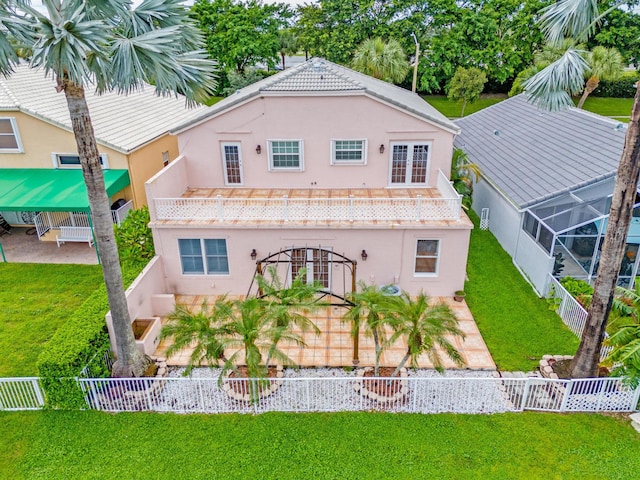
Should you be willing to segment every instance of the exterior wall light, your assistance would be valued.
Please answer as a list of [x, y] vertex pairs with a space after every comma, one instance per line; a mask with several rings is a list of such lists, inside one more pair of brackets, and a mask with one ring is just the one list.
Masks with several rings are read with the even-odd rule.
[[252, 260], [256, 260], [257, 256], [257, 252], [256, 249], [252, 249], [251, 253], [250, 254]]
[[381, 144], [379, 148], [380, 155], [381, 154], [383, 154], [385, 150], [385, 148], [384, 144]]
[[366, 261], [368, 257], [368, 255], [366, 251], [366, 250], [363, 249], [361, 253], [361, 257], [363, 261]]
[[256, 149], [256, 153], [258, 154], [262, 154], [261, 153], [262, 150], [261, 145], [257, 145]]

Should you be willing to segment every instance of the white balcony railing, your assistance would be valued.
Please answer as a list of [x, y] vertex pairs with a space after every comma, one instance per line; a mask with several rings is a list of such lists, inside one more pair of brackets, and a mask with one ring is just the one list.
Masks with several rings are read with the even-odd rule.
[[360, 198], [351, 196], [346, 198], [290, 198], [286, 195], [280, 198], [225, 198], [219, 195], [215, 198], [165, 198], [155, 199], [157, 220], [238, 221], [336, 221], [365, 222], [376, 221], [381, 222], [435, 220], [458, 220], [460, 215], [461, 202], [459, 198], [423, 198], [419, 195], [415, 198]]

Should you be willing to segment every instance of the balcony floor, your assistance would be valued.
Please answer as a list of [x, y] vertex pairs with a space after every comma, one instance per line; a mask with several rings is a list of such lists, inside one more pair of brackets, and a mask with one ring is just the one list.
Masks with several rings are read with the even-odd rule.
[[[279, 347], [295, 362], [301, 367], [353, 367], [353, 340], [350, 333], [350, 325], [340, 320], [346, 311], [345, 307], [325, 307], [310, 317], [322, 332], [318, 335], [309, 331], [302, 334], [307, 347], [283, 344]], [[465, 340], [454, 338], [452, 342], [461, 354], [466, 364], [464, 368], [475, 370], [495, 370], [496, 366], [465, 302], [455, 302], [451, 297], [433, 297], [431, 301], [448, 303], [459, 319], [459, 326], [466, 336]], [[382, 353], [380, 365], [394, 367], [399, 364], [406, 351], [406, 341], [401, 339]], [[373, 339], [361, 332], [359, 339], [359, 357], [361, 366], [372, 366], [375, 359]], [[176, 302], [192, 310], [199, 309], [204, 299], [210, 306], [215, 301], [215, 297], [176, 295]], [[191, 352], [185, 350], [166, 360], [169, 365], [186, 366]], [[157, 357], [166, 357], [166, 351], [170, 344], [168, 340], [163, 340], [153, 355]], [[433, 368], [432, 362], [423, 354], [419, 360], [419, 368]], [[443, 362], [446, 369], [459, 368], [443, 354]], [[227, 352], [228, 356], [234, 352]]]

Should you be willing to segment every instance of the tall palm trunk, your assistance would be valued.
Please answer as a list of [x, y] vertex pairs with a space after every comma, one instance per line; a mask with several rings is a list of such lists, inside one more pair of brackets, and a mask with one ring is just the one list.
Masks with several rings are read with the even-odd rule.
[[113, 375], [118, 377], [142, 375], [148, 363], [148, 359], [137, 350], [127, 306], [109, 202], [105, 186], [103, 173], [99, 160], [99, 155], [83, 87], [65, 78], [58, 78], [58, 86], [64, 90], [69, 110], [88, 196], [97, 249], [100, 256], [112, 318], [116, 343], [117, 360], [113, 368]]
[[620, 269], [626, 245], [626, 241], [635, 201], [640, 167], [640, 84], [636, 92], [621, 159], [617, 173], [617, 179], [613, 195], [611, 209], [592, 299], [580, 345], [571, 367], [571, 376], [577, 378], [597, 376], [600, 351]]
[[591, 76], [587, 81], [583, 93], [577, 106], [578, 109], [582, 109], [585, 102], [588, 96], [598, 87], [599, 83], [599, 78], [595, 76]]
[[375, 358], [374, 367], [374, 376], [377, 377], [379, 376], [379, 364], [381, 353], [380, 336], [378, 332], [377, 328], [373, 328], [372, 333], [374, 341]]

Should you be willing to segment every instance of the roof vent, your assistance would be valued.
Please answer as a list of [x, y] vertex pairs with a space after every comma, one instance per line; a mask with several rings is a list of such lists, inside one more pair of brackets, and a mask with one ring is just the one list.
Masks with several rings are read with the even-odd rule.
[[498, 136], [500, 135], [500, 131], [496, 129], [496, 130], [493, 131], [494, 136]]
[[312, 68], [317, 72], [319, 72], [323, 70], [324, 64], [325, 63], [320, 60], [317, 59], [312, 62]]
[[623, 123], [619, 123], [615, 126], [615, 130], [620, 131], [624, 129], [625, 125]]

